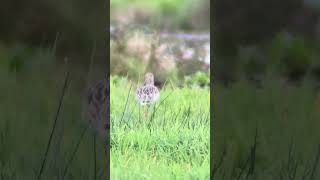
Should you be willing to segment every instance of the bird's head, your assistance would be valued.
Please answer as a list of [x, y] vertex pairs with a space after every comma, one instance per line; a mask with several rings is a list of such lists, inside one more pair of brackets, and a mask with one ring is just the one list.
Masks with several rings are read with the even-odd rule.
[[151, 73], [146, 73], [145, 76], [145, 85], [154, 85], [154, 75]]

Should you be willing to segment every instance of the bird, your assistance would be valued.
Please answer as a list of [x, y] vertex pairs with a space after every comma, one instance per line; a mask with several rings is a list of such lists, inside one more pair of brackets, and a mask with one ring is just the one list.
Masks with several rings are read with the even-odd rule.
[[[137, 88], [136, 93], [136, 97], [141, 106], [145, 106], [146, 105], [148, 109], [152, 104], [153, 104], [159, 100], [160, 94], [159, 90], [158, 89], [154, 84], [154, 75], [151, 73], [149, 72], [145, 74], [145, 80], [143, 86]], [[147, 113], [145, 110], [145, 117], [147, 117]]]
[[88, 120], [89, 124], [89, 125], [95, 132], [103, 141], [104, 146], [104, 150], [106, 159], [106, 163], [109, 161], [108, 158], [109, 142], [108, 144], [109, 139], [108, 137], [110, 129], [110, 123], [109, 116], [110, 108], [109, 97], [110, 91], [109, 78], [110, 77], [106, 76], [104, 78], [91, 86], [87, 89], [85, 97], [85, 105], [86, 119]]
[[109, 81], [106, 77], [104, 79], [96, 83], [92, 86], [89, 89], [87, 96], [87, 101], [89, 117], [89, 122], [92, 127], [98, 132], [100, 136], [105, 137], [106, 133], [106, 130], [110, 128], [110, 122], [108, 117], [109, 115], [109, 91], [110, 93], [109, 86]]

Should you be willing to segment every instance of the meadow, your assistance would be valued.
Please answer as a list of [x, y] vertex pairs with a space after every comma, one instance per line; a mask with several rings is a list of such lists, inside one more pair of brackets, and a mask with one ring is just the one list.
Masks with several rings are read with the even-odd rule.
[[111, 179], [209, 179], [210, 169], [210, 115], [209, 111], [210, 103], [210, 92], [208, 87], [204, 88], [192, 87], [178, 88], [167, 82], [160, 92], [161, 93], [159, 101], [154, 105], [149, 108], [147, 119], [144, 115], [145, 107], [140, 107], [135, 98], [135, 91], [139, 83], [131, 81], [124, 77], [112, 76], [110, 80], [110, 109], [111, 127], [110, 134], [111, 138], [110, 163]]
[[[87, 124], [81, 113], [82, 101], [83, 95], [82, 90], [84, 79], [79, 78], [81, 73], [85, 76], [85, 71], [76, 71], [75, 68], [68, 68], [70, 72], [69, 81], [62, 100], [62, 105], [59, 113], [57, 113], [62, 93], [67, 69], [57, 64], [55, 59], [57, 58], [51, 50], [39, 48], [28, 48], [21, 46], [22, 52], [29, 52], [27, 53], [22, 53], [15, 48], [7, 48], [1, 45], [0, 50], [0, 119], [0, 179], [12, 180], [19, 179], [37, 179], [40, 171], [42, 162], [46, 157], [46, 162], [42, 172], [41, 179], [106, 179], [105, 171], [106, 167], [105, 159], [102, 144], [99, 138], [95, 138], [93, 131], [87, 128]], [[55, 129], [47, 155], [45, 155], [47, 144], [52, 131], [57, 114], [58, 114]]]
[[246, 80], [241, 80], [227, 87], [217, 83], [213, 91], [214, 123], [213, 129], [214, 135], [211, 140], [215, 143], [213, 151], [214, 155], [214, 177], [217, 179], [316, 179], [320, 176], [319, 167], [319, 157], [320, 153], [319, 144], [319, 140], [320, 134], [318, 130], [320, 125], [319, 119], [320, 115], [320, 105], [319, 92], [311, 78], [306, 78], [299, 84], [290, 84], [284, 79], [277, 77], [268, 77], [262, 81], [259, 87], [252, 83]]

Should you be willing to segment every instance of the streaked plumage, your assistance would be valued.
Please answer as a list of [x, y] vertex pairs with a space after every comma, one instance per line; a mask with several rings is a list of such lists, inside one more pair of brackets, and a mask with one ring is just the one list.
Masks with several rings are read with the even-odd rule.
[[90, 127], [95, 130], [95, 131], [100, 137], [104, 144], [104, 149], [106, 160], [106, 164], [109, 160], [109, 145], [108, 141], [109, 141], [108, 135], [110, 130], [110, 123], [109, 116], [110, 112], [109, 95], [110, 93], [109, 78], [107, 75], [104, 79], [91, 86], [86, 93], [86, 96], [84, 106], [85, 104], [84, 110], [86, 113], [86, 118], [89, 122]]
[[99, 136], [103, 142], [104, 144], [104, 149], [106, 160], [106, 164], [109, 160], [108, 151], [109, 153], [109, 140], [108, 136], [110, 129], [110, 125], [109, 114], [110, 110], [109, 99], [109, 94], [110, 90], [109, 81], [108, 77], [106, 77], [92, 86], [91, 86], [86, 93], [85, 104], [84, 102], [85, 107], [84, 110], [86, 114], [86, 120], [88, 120], [89, 124], [89, 125]]
[[155, 86], [154, 85], [154, 77], [152, 73], [147, 73], [145, 76], [145, 81], [144, 85], [138, 88], [136, 92], [136, 95], [137, 99], [141, 105], [150, 105], [157, 101], [159, 99], [160, 95], [158, 88]]
[[101, 137], [105, 141], [107, 137], [107, 131], [110, 127], [109, 114], [110, 111], [108, 102], [109, 96], [109, 82], [107, 78], [104, 78], [104, 79], [98, 82], [89, 88], [89, 91], [87, 92], [87, 96], [85, 104], [86, 104], [87, 117], [90, 125]]

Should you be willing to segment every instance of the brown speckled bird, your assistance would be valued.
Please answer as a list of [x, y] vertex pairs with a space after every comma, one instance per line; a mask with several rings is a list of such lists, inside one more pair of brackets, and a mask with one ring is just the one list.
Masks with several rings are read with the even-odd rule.
[[109, 146], [108, 145], [108, 140], [109, 142], [108, 136], [110, 128], [109, 111], [110, 113], [109, 98], [110, 87], [109, 84], [109, 79], [110, 78], [106, 77], [104, 79], [98, 82], [89, 88], [86, 94], [85, 104], [86, 118], [89, 122], [89, 126], [100, 136], [104, 143], [105, 153], [106, 157], [108, 157], [107, 154]]
[[[139, 87], [136, 92], [136, 96], [138, 101], [142, 106], [147, 105], [148, 108], [149, 106], [157, 101], [158, 101], [159, 97], [160, 97], [160, 93], [157, 87], [155, 86], [154, 85], [154, 75], [151, 73], [146, 73], [145, 77], [145, 81], [143, 86]], [[147, 116], [147, 112], [145, 110], [145, 117]]]

